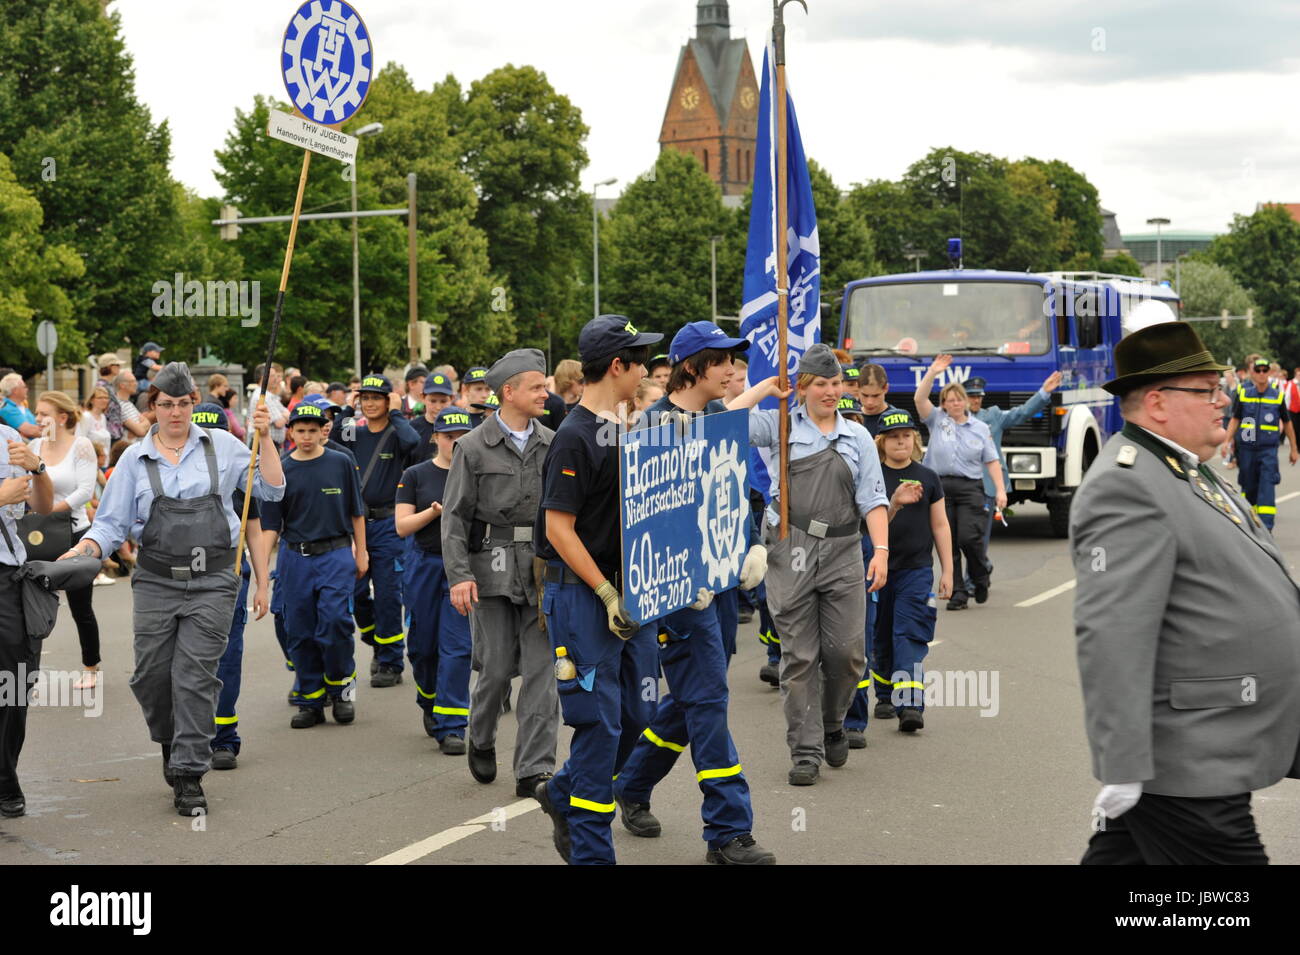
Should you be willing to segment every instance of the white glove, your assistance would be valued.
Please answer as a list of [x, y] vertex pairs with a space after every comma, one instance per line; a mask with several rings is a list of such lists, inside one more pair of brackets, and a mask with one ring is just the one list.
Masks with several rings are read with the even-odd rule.
[[689, 605], [689, 609], [701, 611], [709, 607], [714, 598], [714, 593], [706, 588], [701, 587], [698, 592], [696, 601]]
[[1097, 797], [1094, 804], [1094, 810], [1101, 809], [1107, 818], [1113, 819], [1117, 818], [1132, 808], [1140, 799], [1144, 784], [1138, 783], [1112, 784], [1104, 785]]
[[762, 545], [754, 545], [749, 551], [745, 558], [740, 571], [739, 586], [742, 590], [753, 590], [763, 579], [767, 569], [767, 549]]

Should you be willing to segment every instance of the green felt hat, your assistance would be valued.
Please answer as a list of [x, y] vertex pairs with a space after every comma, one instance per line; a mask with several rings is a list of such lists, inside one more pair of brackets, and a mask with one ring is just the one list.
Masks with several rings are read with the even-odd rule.
[[1123, 339], [1115, 348], [1115, 357], [1117, 377], [1103, 384], [1103, 388], [1112, 394], [1122, 396], [1132, 389], [1156, 380], [1202, 372], [1222, 373], [1228, 367], [1216, 361], [1192, 327], [1185, 323], [1174, 321], [1151, 325], [1134, 332]]

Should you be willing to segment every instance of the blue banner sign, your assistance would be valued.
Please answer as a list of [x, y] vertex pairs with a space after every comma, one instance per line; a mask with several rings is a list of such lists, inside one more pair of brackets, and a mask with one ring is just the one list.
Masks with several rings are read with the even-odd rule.
[[619, 437], [624, 600], [632, 615], [643, 624], [695, 603], [701, 587], [717, 593], [735, 587], [747, 545], [750, 514], [747, 479], [748, 439], [748, 411], [739, 410], [708, 415], [629, 432]]

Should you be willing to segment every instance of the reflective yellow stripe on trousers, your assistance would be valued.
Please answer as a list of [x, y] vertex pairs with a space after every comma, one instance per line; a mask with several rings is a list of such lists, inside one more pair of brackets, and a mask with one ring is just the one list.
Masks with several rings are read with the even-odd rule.
[[738, 763], [737, 765], [725, 768], [704, 770], [697, 773], [697, 781], [701, 782], [708, 779], [722, 778], [739, 775], [742, 770], [742, 766]]
[[584, 799], [571, 795], [569, 801], [570, 806], [594, 812], [603, 813], [613, 813], [617, 807], [615, 803], [604, 804]]
[[684, 752], [685, 746], [664, 740], [656, 734], [648, 727], [643, 733], [644, 737], [657, 746], [671, 750], [678, 753]]

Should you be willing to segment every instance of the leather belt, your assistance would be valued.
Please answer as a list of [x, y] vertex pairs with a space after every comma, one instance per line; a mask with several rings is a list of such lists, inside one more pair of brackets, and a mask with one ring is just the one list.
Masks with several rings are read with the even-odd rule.
[[233, 567], [235, 555], [234, 548], [228, 548], [213, 559], [207, 560], [204, 569], [196, 571], [190, 563], [178, 566], [173, 566], [153, 557], [141, 550], [136, 559], [139, 565], [160, 576], [176, 580], [189, 580]]
[[366, 517], [368, 521], [386, 519], [395, 515], [395, 506], [383, 506], [375, 507], [367, 506], [366, 511]]
[[518, 525], [511, 527], [505, 527], [489, 525], [485, 525], [483, 541], [485, 545], [492, 544], [533, 543], [533, 525], [530, 523], [526, 525]]
[[813, 537], [821, 539], [846, 537], [861, 533], [862, 520], [858, 519], [842, 524], [832, 526], [823, 521], [813, 519], [803, 523], [790, 519], [790, 525], [796, 527]]
[[[565, 564], [558, 562], [547, 562], [543, 578], [545, 582], [563, 584], [575, 584], [587, 587], [587, 583], [575, 573]], [[612, 582], [616, 590], [621, 591], [621, 573], [607, 574], [601, 570], [603, 576]]]
[[303, 556], [318, 556], [351, 545], [351, 537], [344, 535], [336, 537], [305, 542], [286, 542], [286, 546], [291, 550]]

